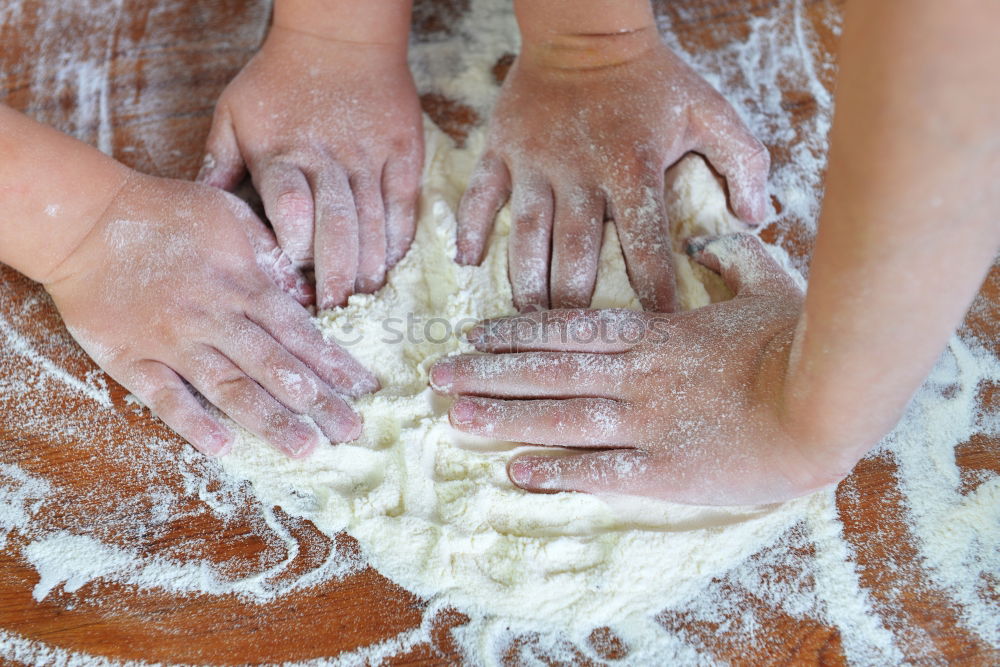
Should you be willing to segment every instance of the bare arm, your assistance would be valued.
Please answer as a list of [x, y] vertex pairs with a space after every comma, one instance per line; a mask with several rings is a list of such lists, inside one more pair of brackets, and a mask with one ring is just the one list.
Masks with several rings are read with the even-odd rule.
[[191, 386], [239, 423], [290, 456], [304, 456], [327, 438], [336, 441], [354, 440], [360, 433], [360, 419], [341, 397], [373, 390], [377, 380], [336, 345], [325, 342], [302, 307], [287, 291], [306, 301], [305, 284], [261, 221], [237, 198], [207, 186], [152, 177], [130, 170], [95, 149], [0, 105], [0, 260], [45, 285], [72, 335], [96, 362], [199, 450], [214, 456], [226, 453], [234, 436], [193, 394]]
[[89, 146], [53, 129], [37, 123], [0, 103], [0, 197], [0, 262], [7, 264], [36, 281], [44, 282], [51, 273], [83, 240], [96, 220], [100, 217], [124, 182], [128, 172], [123, 166]]
[[827, 187], [807, 296], [789, 368], [784, 409], [790, 425], [825, 444], [816, 456], [842, 476], [894, 424], [960, 321], [1000, 246], [1000, 95], [996, 67], [1000, 54], [994, 26], [1000, 25], [1000, 5], [990, 0], [966, 0], [946, 4], [928, 0], [849, 3], [843, 38]]

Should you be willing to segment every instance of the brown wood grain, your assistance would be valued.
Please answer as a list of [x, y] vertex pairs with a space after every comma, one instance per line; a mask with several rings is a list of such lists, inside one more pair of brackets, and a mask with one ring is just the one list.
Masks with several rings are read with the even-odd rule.
[[[259, 45], [269, 17], [269, 4], [261, 0], [215, 0], [60, 3], [24, 0], [16, 11], [0, 9], [0, 100], [96, 145], [108, 141], [115, 157], [139, 169], [164, 176], [191, 178], [197, 169], [216, 97]], [[49, 390], [43, 405], [37, 396], [0, 392], [0, 462], [15, 463], [30, 474], [50, 480], [59, 489], [40, 510], [51, 527], [120, 544], [145, 555], [206, 559], [234, 576], [264, 571], [289, 556], [285, 543], [260, 526], [261, 506], [244, 488], [232, 514], [223, 519], [193, 493], [183, 493], [186, 478], [211, 479], [208, 463], [184, 457], [188, 447], [157, 421], [125, 404], [125, 391], [109, 381], [112, 407], [96, 411], [77, 392]], [[38, 572], [18, 556], [26, 540], [15, 532], [0, 553], [0, 628], [48, 646], [119, 659], [210, 664], [277, 662], [328, 656], [393, 637], [420, 624], [425, 603], [370, 569], [263, 603], [209, 594], [179, 596], [93, 581], [74, 594], [57, 589], [40, 603], [31, 598]], [[906, 524], [892, 460], [868, 458], [837, 491], [846, 538], [857, 554], [863, 584], [907, 658], [920, 661], [914, 636], [934, 643], [941, 661], [983, 665], [1000, 660], [997, 654], [959, 626], [945, 594], [934, 589], [918, 561]], [[665, 612], [659, 621], [671, 632], [696, 639], [712, 659], [740, 664], [842, 664], [845, 659], [838, 630], [815, 618], [795, 618], [723, 576], [712, 593], [754, 613], [762, 626], [757, 640], [682, 613]], [[9, 269], [0, 267], [0, 314], [15, 322], [34, 348], [79, 378], [97, 370], [76, 347], [42, 289]], [[776, 0], [658, 0], [657, 11], [670, 19], [686, 49], [710, 48], [747, 35], [749, 17], [774, 7]], [[358, 545], [344, 534], [331, 541], [309, 523], [275, 510], [276, 517], [301, 547], [284, 577], [295, 577], [318, 567], [332, 550], [350, 554]], [[447, 631], [468, 621], [460, 612], [446, 611], [434, 618], [433, 640], [394, 658], [394, 665], [457, 664], [461, 659]], [[966, 321], [964, 332], [997, 350], [1000, 270], [994, 268]], [[413, 26], [419, 38], [452, 33], [469, 0], [417, 1]], [[457, 141], [483, 120], [473, 110], [432, 91], [422, 91], [424, 110]], [[978, 485], [977, 471], [1000, 472], [1000, 442], [980, 434], [958, 449], [966, 493]], [[781, 215], [762, 235], [806, 260], [813, 242], [804, 221]], [[818, 37], [821, 52], [834, 53], [837, 38], [822, 19], [839, 9], [837, 0], [805, 1], [804, 16]], [[71, 62], [107, 68], [109, 88], [82, 99]], [[145, 493], [151, 480], [177, 490], [183, 499], [166, 519], [157, 516]], [[787, 109], [803, 120], [816, 113], [815, 100], [807, 90], [783, 90]], [[627, 649], [606, 629], [597, 629], [592, 644], [605, 660], [627, 656]], [[0, 372], [30, 372], [10, 352], [0, 349]], [[997, 410], [997, 387], [982, 387], [983, 409]], [[800, 576], [791, 560], [767, 574], [776, 578]], [[789, 158], [788, 145], [771, 145], [776, 165]], [[505, 57], [493, 69], [501, 80], [511, 61]], [[788, 552], [809, 550], [791, 538]], [[823, 83], [832, 90], [832, 72], [823, 72]], [[177, 472], [181, 460], [190, 476]]]

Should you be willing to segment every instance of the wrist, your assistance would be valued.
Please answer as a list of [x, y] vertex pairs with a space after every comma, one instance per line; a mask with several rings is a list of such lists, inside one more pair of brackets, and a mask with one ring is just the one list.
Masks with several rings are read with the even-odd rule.
[[848, 474], [862, 454], [855, 454], [857, 449], [844, 447], [844, 430], [826, 427], [835, 424], [844, 425], [845, 419], [831, 420], [828, 412], [818, 412], [788, 398], [789, 376], [796, 360], [796, 351], [800, 328], [798, 318], [788, 327], [783, 329], [771, 338], [761, 351], [755, 385], [756, 396], [775, 420], [776, 434], [773, 444], [779, 452], [772, 463], [797, 490], [795, 494], [803, 494], [838, 482]]
[[627, 64], [648, 55], [653, 49], [664, 48], [655, 27], [648, 27], [626, 32], [602, 35], [550, 34], [543, 39], [523, 41], [520, 54], [520, 64], [541, 68], [569, 71], [582, 71], [603, 69]]
[[72, 258], [94, 233], [134, 176], [140, 174], [115, 161], [115, 169], [107, 171], [98, 182], [93, 183], [94, 187], [92, 198], [78, 211], [79, 226], [51, 256], [50, 261], [46, 266], [41, 266], [38, 275], [24, 274], [48, 288], [71, 275], [74, 271]]
[[352, 0], [276, 0], [274, 7], [272, 22], [272, 32], [276, 30], [297, 35], [304, 39], [320, 40], [332, 44], [350, 45], [354, 47], [371, 47], [390, 52], [405, 59], [408, 46], [412, 0], [369, 0], [363, 3]]
[[871, 417], [880, 413], [877, 405], [862, 414], [846, 408], [845, 398], [841, 393], [844, 387], [833, 388], [823, 373], [817, 374], [809, 356], [804, 352], [807, 329], [807, 315], [804, 309], [798, 319], [786, 353], [777, 405], [779, 419], [786, 433], [794, 440], [798, 454], [815, 478], [817, 487], [837, 482], [848, 475], [855, 465], [889, 430], [883, 426], [887, 421]]
[[519, 0], [514, 4], [522, 37], [521, 59], [535, 64], [556, 69], [591, 69], [619, 65], [639, 57], [661, 43], [650, 4], [647, 0], [552, 0], [545, 2]]
[[4, 218], [0, 223], [0, 260], [37, 282], [47, 282], [59, 266], [88, 235], [118, 192], [131, 170], [95, 148], [0, 105], [0, 174], [0, 211], [4, 211]]

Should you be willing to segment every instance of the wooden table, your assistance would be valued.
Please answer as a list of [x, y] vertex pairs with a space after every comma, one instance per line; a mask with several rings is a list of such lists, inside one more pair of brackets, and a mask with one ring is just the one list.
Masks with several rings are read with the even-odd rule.
[[[49, 528], [98, 537], [145, 555], [203, 558], [242, 575], [263, 570], [285, 560], [289, 549], [259, 518], [263, 510], [245, 488], [230, 499], [235, 509], [222, 517], [201, 499], [213, 493], [213, 464], [199, 458], [164, 427], [126, 403], [124, 390], [105, 379], [73, 344], [42, 289], [7, 268], [0, 270], [0, 458], [54, 487], [34, 516]], [[189, 178], [196, 172], [216, 97], [261, 42], [270, 10], [263, 0], [112, 1], [66, 2], [0, 2], [0, 100], [103, 148], [134, 167], [165, 176]], [[40, 603], [31, 597], [39, 575], [19, 554], [27, 539], [15, 530], [0, 553], [0, 629], [41, 646], [121, 659], [214, 664], [290, 661], [330, 655], [388, 639], [421, 623], [423, 602], [370, 569], [262, 604], [229, 596], [166, 594], [95, 582], [72, 594], [58, 588]], [[945, 593], [934, 588], [914, 556], [892, 464], [887, 458], [866, 459], [838, 489], [838, 507], [864, 586], [908, 659], [995, 664], [1000, 656], [958, 625]], [[719, 586], [757, 614], [765, 636], [748, 645], [739, 634], [679, 615], [663, 617], [667, 627], [699, 639], [716, 659], [742, 663], [841, 662], [845, 659], [838, 631], [818, 620], [794, 618], [722, 579]], [[773, 7], [778, 0], [661, 0], [657, 10], [668, 14], [687, 49], [745, 36], [748, 17]], [[355, 549], [347, 535], [330, 541], [312, 526], [275, 509], [275, 516], [301, 547], [283, 577], [294, 577], [317, 566], [331, 549]], [[445, 612], [434, 618], [433, 641], [414, 646], [392, 660], [398, 664], [441, 664], [459, 660], [447, 630], [466, 621], [459, 612]], [[995, 267], [962, 331], [997, 350], [1000, 273]], [[469, 1], [417, 2], [413, 29], [419, 37], [449, 32]], [[481, 120], [473, 110], [437, 94], [423, 95], [425, 110], [452, 136], [459, 139]], [[1000, 442], [981, 435], [962, 445], [956, 455], [964, 471], [1000, 471]], [[784, 215], [762, 234], [804, 260], [812, 240], [801, 221]], [[837, 38], [823, 19], [838, 10], [838, 0], [809, 0], [803, 4], [803, 16], [818, 36], [820, 51], [832, 54]], [[788, 108], [804, 120], [816, 112], [810, 91], [786, 90]], [[176, 497], [166, 517], [149, 489], [172, 488]], [[936, 650], [908, 645], [905, 629], [925, 630]], [[997, 411], [1000, 392], [989, 386], [982, 392], [983, 409]], [[776, 161], [788, 160], [787, 146], [771, 145]], [[66, 373], [66, 383], [51, 380], [52, 368]], [[34, 662], [53, 662], [59, 654], [35, 655]], [[833, 73], [820, 73], [829, 89]], [[509, 58], [495, 68], [502, 77]]]

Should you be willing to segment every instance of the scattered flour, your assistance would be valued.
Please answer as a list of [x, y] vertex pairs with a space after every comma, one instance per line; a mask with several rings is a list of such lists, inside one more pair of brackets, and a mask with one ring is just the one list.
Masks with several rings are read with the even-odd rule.
[[[427, 390], [427, 368], [442, 355], [470, 349], [457, 334], [479, 319], [512, 312], [505, 257], [509, 216], [503, 212], [482, 268], [453, 265], [455, 204], [483, 140], [480, 128], [460, 150], [429, 126], [427, 182], [416, 244], [378, 296], [355, 295], [346, 309], [322, 316], [320, 326], [378, 372], [386, 389], [357, 403], [367, 422], [361, 442], [322, 449], [306, 461], [290, 461], [248, 436], [221, 462], [209, 462], [191, 450], [178, 451], [140, 433], [128, 437], [127, 447], [102, 453], [131, 463], [141, 495], [121, 497], [120, 520], [66, 527], [47, 518], [44, 505], [62, 498], [58, 483], [6, 462], [0, 466], [0, 549], [14, 549], [39, 572], [34, 598], [84, 596], [90, 582], [116, 582], [134, 590], [240, 596], [263, 604], [299, 589], [354, 573], [368, 564], [428, 601], [421, 625], [380, 643], [302, 665], [379, 664], [422, 643], [431, 643], [434, 618], [451, 605], [471, 618], [451, 633], [469, 663], [498, 663], [501, 655], [525, 664], [606, 660], [590, 633], [607, 625], [629, 650], [623, 664], [713, 664], [713, 639], [731, 631], [748, 643], [766, 641], [765, 619], [745, 602], [751, 596], [794, 618], [822, 620], [837, 628], [848, 660], [857, 664], [897, 663], [907, 659], [941, 662], [933, 646], [915, 647], [906, 629], [893, 626], [863, 583], [862, 569], [829, 490], [779, 506], [728, 509], [685, 507], [633, 498], [525, 494], [509, 485], [503, 466], [517, 446], [458, 435], [446, 425], [447, 402]], [[999, 435], [998, 418], [976, 408], [983, 385], [1000, 381], [1000, 364], [993, 355], [956, 336], [900, 425], [876, 453], [894, 460], [918, 557], [935, 585], [947, 593], [963, 626], [1000, 650], [1000, 618], [994, 601], [1000, 572], [1000, 476], [982, 471], [972, 492], [965, 492], [954, 449], [975, 434]], [[831, 106], [825, 82], [833, 64], [814, 55], [802, 0], [778, 0], [751, 18], [748, 36], [691, 55], [670, 34], [672, 23], [700, 20], [682, 12], [660, 18], [668, 42], [728, 96], [761, 139], [789, 150], [771, 175], [780, 223], [815, 231]], [[90, 447], [130, 428], [115, 412], [106, 381], [61, 347], [41, 346], [24, 333], [41, 306], [29, 303], [19, 314], [0, 290], [0, 377], [0, 406], [18, 412], [27, 433], [51, 433], [54, 442]], [[438, 92], [469, 105], [485, 119], [497, 93], [490, 68], [519, 45], [508, 0], [474, 0], [452, 33], [414, 42], [411, 57], [420, 92]], [[176, 102], [144, 93], [120, 108], [109, 84], [108, 51], [92, 45], [81, 58], [71, 40], [40, 42], [34, 89], [68, 91], [78, 102], [73, 118], [45, 106], [32, 111], [110, 152], [116, 114], [175, 111]], [[144, 530], [200, 510], [223, 518], [257, 511], [256, 533], [286, 555], [263, 568], [233, 568], [191, 554], [147, 555], [124, 527], [144, 522]], [[682, 308], [690, 308], [729, 297], [721, 281], [680, 253], [680, 240], [695, 233], [721, 233], [736, 227], [713, 175], [699, 158], [689, 157], [669, 174], [668, 195]], [[275, 517], [274, 506], [308, 519], [329, 536], [345, 530], [362, 544], [362, 557], [333, 548], [324, 563], [296, 577], [281, 578], [299, 553], [299, 543]], [[594, 306], [639, 307], [625, 277], [614, 229], [607, 227]], [[31, 664], [88, 665], [111, 662], [0, 631], [0, 657]], [[188, 156], [166, 155], [167, 131], [154, 122], [125, 147], [162, 172], [180, 169]], [[810, 93], [817, 112], [793, 126], [782, 93], [789, 84]], [[81, 2], [86, 26], [106, 27], [122, 10], [119, 2], [108, 14], [101, 3]], [[69, 388], [76, 415], [47, 414], [42, 406]], [[268, 3], [247, 3], [256, 18], [241, 33], [260, 36]], [[180, 494], [163, 484], [150, 462], [178, 470]], [[0, 9], [0, 22], [15, 21], [24, 8], [16, 1]], [[802, 260], [770, 248], [787, 267]], [[169, 14], [171, 2], [162, 2], [150, 20]], [[694, 629], [701, 622], [715, 629], [707, 640]], [[250, 480], [255, 500], [248, 498], [242, 480]], [[56, 7], [50, 20], [70, 20]], [[149, 509], [128, 509], [141, 500]]]

